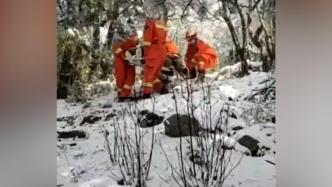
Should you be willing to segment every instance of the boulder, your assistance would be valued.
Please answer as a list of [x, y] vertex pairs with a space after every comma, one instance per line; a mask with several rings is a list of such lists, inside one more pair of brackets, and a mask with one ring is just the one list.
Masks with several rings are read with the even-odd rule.
[[190, 135], [194, 136], [198, 136], [198, 132], [200, 131], [200, 125], [198, 121], [194, 118], [187, 115], [180, 115], [174, 114], [166, 119], [164, 122], [165, 129], [165, 133], [167, 136], [174, 137], [190, 136]]
[[117, 116], [115, 113], [112, 112], [110, 113], [106, 116], [104, 121], [108, 121], [113, 118]]
[[154, 113], [147, 111], [143, 111], [142, 110], [141, 115], [143, 114], [143, 115], [140, 121], [140, 127], [145, 128], [151, 127], [161, 124], [164, 118], [163, 116], [160, 116]]
[[259, 153], [259, 148], [260, 150], [258, 143], [259, 145], [259, 141], [255, 139], [250, 136], [246, 135], [245, 135], [239, 139], [238, 142], [241, 145], [247, 148], [248, 148], [251, 153], [251, 156], [260, 156], [258, 155]]
[[87, 138], [87, 136], [86, 132], [79, 130], [73, 130], [71, 131], [57, 131], [58, 137], [59, 139], [63, 139], [74, 138], [72, 139], [79, 138], [83, 139]]
[[65, 122], [70, 125], [74, 125], [74, 124], [76, 117], [77, 116], [63, 116], [65, 117], [61, 117], [57, 118], [57, 121], [61, 122]]
[[101, 118], [100, 116], [96, 116], [90, 115], [85, 117], [84, 117], [81, 123], [79, 124], [81, 125], [85, 124], [83, 123], [93, 124], [98, 121], [102, 119]]
[[229, 113], [229, 117], [236, 119], [238, 119], [235, 113], [233, 111], [230, 115]]
[[231, 130], [237, 131], [243, 129], [243, 127], [241, 126], [236, 126], [231, 128], [233, 129]]

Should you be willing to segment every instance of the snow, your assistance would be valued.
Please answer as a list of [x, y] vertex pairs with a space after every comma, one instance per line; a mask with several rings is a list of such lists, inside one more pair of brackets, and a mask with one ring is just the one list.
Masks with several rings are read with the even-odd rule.
[[95, 178], [97, 179], [93, 179], [84, 183], [79, 186], [82, 187], [105, 187], [103, 186], [108, 187], [123, 187], [124, 185], [121, 186], [115, 183], [116, 184], [107, 184], [107, 180], [109, 179], [105, 178]]
[[230, 147], [234, 147], [236, 143], [235, 139], [229, 137], [224, 135], [219, 135], [219, 134], [215, 136], [215, 138], [209, 140], [209, 143], [212, 144], [215, 140], [218, 141], [222, 142], [225, 146]]
[[143, 31], [141, 30], [137, 30], [137, 32], [138, 38], [142, 38], [143, 36]]
[[76, 34], [74, 33], [77, 32], [77, 30], [72, 28], [68, 28], [67, 31], [70, 36], [75, 37]]
[[65, 100], [57, 100], [57, 117], [74, 116], [79, 114], [82, 108], [83, 107], [79, 104], [72, 105], [67, 103]]
[[[242, 78], [222, 79], [215, 81], [210, 81], [206, 84], [202, 85], [192, 83], [194, 92], [192, 100], [188, 101], [186, 97], [186, 83], [181, 83], [176, 87], [175, 98], [178, 104], [176, 108], [173, 94], [155, 95], [153, 99], [142, 100], [135, 103], [114, 103], [115, 95], [114, 91], [106, 96], [93, 98], [88, 107], [77, 103], [68, 103], [63, 100], [57, 100], [57, 118], [71, 116], [75, 117], [74, 125], [69, 125], [62, 121], [57, 121], [57, 131], [81, 130], [87, 133], [87, 139], [80, 139], [58, 140], [57, 147], [58, 184], [67, 187], [73, 186], [84, 187], [106, 187], [121, 186], [117, 184], [122, 176], [118, 165], [111, 163], [106, 146], [104, 134], [106, 129], [109, 133], [108, 139], [112, 149], [117, 126], [123, 130], [117, 132], [123, 134], [125, 129], [129, 139], [134, 140], [136, 127], [128, 111], [136, 111], [149, 110], [166, 118], [177, 111], [181, 114], [187, 114], [188, 106], [195, 105], [194, 115], [203, 127], [214, 126], [218, 120], [219, 112], [222, 108], [227, 109], [237, 117], [235, 118], [229, 117], [228, 130], [229, 134], [216, 134], [216, 140], [224, 143], [228, 146], [234, 148], [231, 165], [235, 165], [236, 162], [247, 149], [236, 142], [244, 135], [248, 135], [258, 140], [260, 145], [270, 147], [263, 157], [244, 156], [239, 165], [229, 177], [226, 182], [225, 186], [257, 186], [268, 187], [275, 186], [275, 166], [265, 160], [276, 163], [275, 152], [276, 148], [275, 141], [275, 125], [266, 119], [275, 113], [275, 104], [248, 102], [245, 98], [259, 88], [265, 86], [261, 82], [272, 75], [262, 72], [251, 72], [250, 75]], [[179, 149], [179, 138], [172, 138], [165, 135], [164, 130], [164, 125], [160, 124], [152, 128], [138, 128], [139, 132], [143, 134], [144, 155], [148, 156], [152, 132], [156, 134], [149, 178], [146, 186], [159, 186], [163, 187], [176, 186], [172, 174], [172, 170], [167, 161], [165, 155], [178, 170], [178, 161], [176, 149]], [[92, 124], [80, 124], [84, 117], [89, 115], [100, 116], [102, 119]], [[207, 119], [210, 113], [207, 107], [207, 92], [211, 93], [211, 116], [212, 125]], [[116, 114], [117, 116], [107, 121], [105, 117], [111, 114]], [[188, 137], [182, 139], [185, 147], [188, 146]], [[231, 129], [239, 126], [244, 128], [236, 131]], [[191, 161], [185, 157], [186, 163]], [[109, 104], [111, 107], [102, 107]], [[212, 144], [214, 140], [207, 141]], [[185, 156], [186, 150], [183, 150]]]
[[104, 27], [100, 27], [100, 44], [105, 44], [107, 40], [108, 29], [108, 25], [107, 23]]
[[232, 86], [228, 85], [223, 85], [219, 87], [220, 92], [225, 96], [234, 99], [240, 95], [238, 94], [240, 94], [238, 90], [234, 89]]

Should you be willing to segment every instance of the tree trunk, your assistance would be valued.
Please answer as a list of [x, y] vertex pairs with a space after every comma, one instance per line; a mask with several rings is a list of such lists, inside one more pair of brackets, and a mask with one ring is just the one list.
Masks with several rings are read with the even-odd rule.
[[110, 24], [108, 29], [107, 40], [107, 47], [110, 48], [112, 47], [112, 42], [115, 29], [115, 24], [117, 19], [119, 15], [119, 12], [120, 4], [119, 0], [113, 0], [113, 1], [110, 6], [112, 7], [109, 9], [109, 13], [108, 18], [109, 16]]
[[[248, 69], [249, 69], [248, 66], [246, 59], [246, 42], [246, 28], [247, 30], [244, 17], [241, 11], [238, 10], [239, 14], [240, 14], [242, 29], [242, 46], [240, 43], [233, 24], [231, 21], [229, 16], [227, 12], [227, 8], [229, 10], [230, 8], [227, 0], [222, 0], [223, 6], [222, 4], [223, 9], [222, 16], [226, 23], [228, 27], [232, 37], [233, 42], [235, 46], [236, 51], [236, 55], [241, 62], [241, 71], [239, 74], [240, 77], [244, 76], [249, 74]], [[235, 4], [236, 2], [237, 9], [241, 9], [240, 8], [236, 0]]]
[[100, 40], [100, 28], [99, 24], [94, 26], [93, 39], [93, 46], [94, 50], [97, 50], [101, 47], [99, 46]]

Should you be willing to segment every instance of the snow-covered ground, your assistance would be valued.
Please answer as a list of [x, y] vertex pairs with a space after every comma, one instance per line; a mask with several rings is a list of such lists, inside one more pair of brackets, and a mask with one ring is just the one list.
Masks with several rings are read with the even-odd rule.
[[[57, 145], [57, 182], [58, 186], [72, 187], [76, 186], [83, 187], [103, 187], [126, 186], [121, 184], [122, 176], [119, 163], [111, 163], [110, 154], [106, 144], [109, 144], [110, 150], [114, 155], [113, 147], [116, 141], [115, 137], [126, 137], [132, 140], [135, 139], [135, 132], [143, 133], [142, 143], [145, 147], [143, 159], [147, 160], [151, 143], [152, 132], [154, 132], [154, 147], [149, 175], [146, 185], [152, 187], [159, 186], [172, 187], [177, 185], [172, 175], [172, 169], [167, 159], [172, 163], [175, 169], [179, 169], [177, 153], [180, 138], [169, 137], [165, 134], [164, 123], [148, 128], [142, 128], [135, 126], [134, 122], [136, 118], [131, 115], [144, 110], [149, 111], [166, 118], [176, 113], [184, 114], [188, 112], [188, 101], [186, 97], [186, 83], [181, 83], [173, 93], [162, 95], [157, 95], [152, 99], [142, 100], [135, 103], [120, 103], [114, 102], [115, 94], [96, 98], [87, 104], [68, 103], [63, 100], [57, 100], [57, 130], [59, 134]], [[189, 104], [195, 108], [193, 114], [203, 127], [216, 125], [221, 110], [228, 107], [231, 115], [228, 120], [228, 127], [221, 127], [229, 133], [221, 135], [234, 144], [235, 143], [231, 159], [233, 165], [246, 152], [240, 163], [227, 179], [224, 186], [267, 187], [275, 186], [276, 141], [275, 137], [275, 100], [267, 100], [263, 102], [245, 100], [256, 90], [265, 86], [262, 82], [272, 75], [262, 72], [252, 72], [249, 76], [238, 78], [208, 82], [209, 86], [205, 85], [201, 86], [197, 85], [193, 86], [193, 97]], [[238, 140], [245, 135], [248, 135], [258, 141], [259, 146], [263, 152], [260, 156], [249, 156], [247, 148], [239, 144]], [[76, 132], [77, 138], [69, 138], [62, 132]], [[186, 147], [188, 137], [182, 139]], [[207, 124], [206, 119], [211, 117], [211, 121]], [[185, 155], [184, 160], [188, 161]]]

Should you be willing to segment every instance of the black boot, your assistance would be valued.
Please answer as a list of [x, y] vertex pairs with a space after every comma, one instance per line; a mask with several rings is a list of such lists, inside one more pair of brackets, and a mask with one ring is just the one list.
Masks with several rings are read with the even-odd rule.
[[118, 97], [118, 102], [125, 102], [127, 98], [128, 97]]
[[189, 79], [195, 79], [197, 77], [197, 73], [196, 69], [193, 69], [189, 71]]
[[165, 85], [164, 85], [160, 91], [159, 93], [161, 94], [161, 95], [170, 93], [168, 89], [167, 89]]
[[136, 100], [135, 99], [135, 97], [119, 97], [118, 100], [118, 102], [128, 102]]
[[139, 98], [142, 99], [147, 99], [151, 98], [151, 94], [144, 94]]

